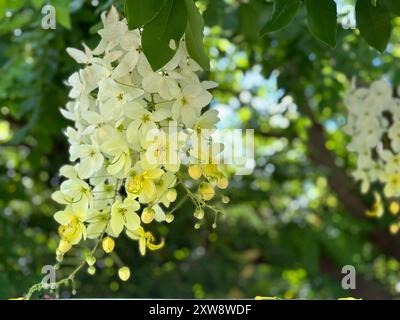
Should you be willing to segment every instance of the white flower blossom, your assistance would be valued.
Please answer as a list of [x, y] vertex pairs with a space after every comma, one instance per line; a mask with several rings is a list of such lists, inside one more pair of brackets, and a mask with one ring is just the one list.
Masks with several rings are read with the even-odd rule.
[[362, 185], [362, 192], [367, 192], [372, 184], [376, 182], [383, 184], [383, 192], [387, 198], [400, 196], [400, 99], [393, 97], [393, 90], [389, 83], [383, 80], [379, 80], [372, 83], [369, 88], [361, 88], [350, 91], [346, 96], [345, 101], [348, 112], [347, 124], [344, 127], [344, 131], [351, 136], [351, 141], [347, 147], [349, 151], [356, 153], [357, 159], [357, 168], [353, 175], [355, 179], [361, 181]]
[[[211, 81], [200, 81], [196, 72], [201, 68], [188, 56], [184, 40], [175, 44], [176, 54], [161, 70], [152, 70], [146, 57], [141, 51], [141, 35], [139, 30], [129, 30], [125, 19], [121, 20], [114, 6], [110, 11], [101, 15], [103, 26], [98, 32], [102, 39], [94, 50], [83, 44], [83, 50], [67, 47], [67, 53], [82, 67], [68, 78], [66, 83], [69, 87], [69, 101], [61, 111], [62, 115], [75, 123], [64, 132], [68, 139], [71, 164], [59, 169], [63, 180], [58, 191], [53, 193], [52, 198], [66, 208], [55, 214], [55, 219], [60, 225], [60, 242], [58, 253], [60, 257], [74, 245], [87, 238], [94, 239], [102, 236], [117, 237], [124, 231], [140, 242], [140, 249], [143, 254], [146, 248], [153, 250], [159, 249], [164, 243], [154, 244], [154, 235], [143, 229], [142, 223], [172, 221], [166, 210], [177, 198], [178, 173], [182, 173], [182, 159], [193, 153], [192, 133], [207, 129], [214, 129], [219, 120], [217, 110], [202, 111], [213, 100], [210, 92], [217, 84]], [[227, 180], [219, 166], [202, 164], [200, 175], [207, 181], [203, 183], [197, 202], [198, 206], [205, 207], [205, 202], [214, 196], [214, 186], [226, 188]]]

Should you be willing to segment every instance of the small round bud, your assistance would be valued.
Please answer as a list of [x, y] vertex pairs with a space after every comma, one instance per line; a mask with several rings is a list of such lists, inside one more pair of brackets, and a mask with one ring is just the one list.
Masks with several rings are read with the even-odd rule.
[[87, 272], [91, 275], [94, 275], [96, 272], [96, 268], [93, 266], [91, 266], [87, 268]]
[[108, 236], [103, 239], [102, 244], [103, 250], [107, 253], [109, 253], [113, 251], [115, 246], [115, 241], [110, 237]]
[[193, 178], [195, 180], [199, 179], [201, 177], [202, 173], [201, 166], [197, 164], [189, 166], [188, 171], [189, 174], [191, 178]]
[[389, 230], [391, 234], [396, 234], [398, 233], [400, 228], [399, 225], [400, 224], [394, 223], [390, 225]]
[[212, 224], [212, 228], [215, 229], [217, 228], [217, 224], [215, 222]]
[[118, 274], [119, 278], [123, 281], [127, 281], [130, 277], [131, 273], [129, 267], [125, 266], [123, 267], [122, 267], [118, 270]]
[[172, 189], [174, 188], [170, 189], [169, 189], [166, 195], [166, 196], [168, 200], [168, 201], [173, 202], [175, 201], [177, 197], [177, 193], [176, 189]]
[[200, 224], [198, 223], [197, 222], [194, 226], [195, 229], [199, 229], [200, 228]]
[[152, 222], [154, 220], [155, 212], [152, 208], [144, 208], [144, 209], [141, 215], [141, 219], [143, 223], [148, 224]]
[[194, 213], [194, 217], [200, 220], [203, 219], [205, 214], [203, 209], [199, 208], [196, 208], [195, 212]]
[[227, 188], [229, 183], [227, 178], [225, 177], [221, 177], [218, 181], [218, 185], [217, 183], [218, 188], [222, 189], [226, 189]]
[[224, 196], [222, 197], [222, 201], [224, 204], [228, 204], [230, 202], [230, 198], [226, 196]]
[[96, 258], [94, 256], [90, 255], [86, 257], [86, 262], [89, 266], [93, 266], [95, 264], [96, 260]]
[[168, 214], [166, 214], [165, 218], [167, 223], [169, 223], [173, 222], [174, 218], [174, 215], [170, 213]]
[[398, 202], [394, 201], [390, 203], [389, 210], [392, 215], [396, 215], [398, 214], [400, 210], [400, 206]]

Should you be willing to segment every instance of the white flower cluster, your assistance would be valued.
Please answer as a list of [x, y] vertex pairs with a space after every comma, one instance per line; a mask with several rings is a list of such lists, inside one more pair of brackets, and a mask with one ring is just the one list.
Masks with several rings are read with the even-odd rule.
[[[56, 213], [55, 218], [60, 225], [59, 232], [61, 239], [58, 249], [59, 259], [74, 245], [87, 238], [103, 238], [103, 249], [110, 251], [114, 246], [112, 238], [116, 238], [125, 230], [128, 236], [139, 241], [140, 252], [144, 255], [146, 248], [154, 250], [162, 246], [152, 243], [155, 239], [151, 233], [144, 230], [143, 225], [153, 222], [173, 221], [173, 214], [164, 211], [177, 197], [176, 185], [184, 182], [179, 175], [183, 165], [181, 159], [190, 159], [189, 173], [195, 180], [204, 177], [197, 192], [192, 192], [184, 185], [185, 189], [196, 206], [196, 212], [210, 206], [205, 203], [214, 197], [214, 187], [226, 188], [228, 183], [219, 165], [213, 163], [208, 151], [219, 146], [211, 140], [211, 132], [219, 120], [217, 111], [212, 110], [202, 113], [202, 109], [210, 103], [212, 95], [207, 91], [217, 85], [211, 81], [200, 81], [196, 73], [201, 68], [188, 56], [183, 39], [178, 45], [175, 56], [160, 70], [154, 72], [141, 49], [141, 35], [139, 30], [128, 30], [126, 19], [120, 20], [117, 10], [113, 7], [110, 12], [102, 14], [103, 29], [98, 32], [102, 39], [93, 51], [84, 44], [84, 51], [68, 48], [67, 52], [83, 67], [69, 77], [67, 83], [71, 88], [69, 94], [70, 100], [61, 114], [74, 122], [74, 127], [67, 128], [66, 132], [70, 145], [70, 159], [73, 164], [62, 167], [59, 173], [66, 178], [52, 198], [59, 203], [65, 205], [65, 209]], [[211, 129], [202, 135], [204, 129]]]
[[351, 136], [352, 140], [348, 146], [348, 150], [356, 153], [357, 159], [357, 169], [353, 174], [356, 179], [362, 182], [362, 190], [364, 193], [368, 191], [372, 183], [379, 183], [384, 185], [384, 194], [387, 198], [400, 197], [400, 99], [393, 96], [393, 90], [390, 84], [383, 80], [375, 81], [369, 88], [359, 88], [351, 91], [346, 95], [345, 102], [348, 112], [348, 121], [344, 128], [345, 132]]

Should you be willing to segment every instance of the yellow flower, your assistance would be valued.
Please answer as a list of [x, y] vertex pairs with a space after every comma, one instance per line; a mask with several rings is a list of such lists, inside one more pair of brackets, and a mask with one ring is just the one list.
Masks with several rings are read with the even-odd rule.
[[228, 180], [224, 175], [217, 164], [211, 164], [196, 164], [189, 166], [188, 171], [190, 177], [196, 180], [198, 180], [203, 174], [210, 182], [215, 181], [215, 184], [221, 189], [226, 189], [228, 185]]
[[137, 215], [135, 211], [139, 210], [140, 206], [136, 200], [126, 198], [122, 203], [118, 198], [112, 206], [111, 211], [110, 228], [111, 226], [112, 235], [118, 236], [122, 231], [124, 227], [131, 230], [134, 230], [138, 228], [140, 224], [140, 219], [138, 215]]
[[161, 177], [164, 173], [163, 169], [157, 168], [149, 168], [139, 173], [134, 175], [127, 179], [125, 187], [126, 191], [130, 194], [137, 196], [142, 195], [149, 201], [153, 200], [155, 197], [157, 189], [156, 188], [155, 180]]
[[383, 209], [382, 199], [379, 193], [376, 192], [374, 193], [375, 201], [372, 207], [372, 210], [367, 210], [365, 214], [369, 217], [373, 217], [378, 218], [382, 217], [384, 213], [384, 207]]
[[210, 184], [206, 182], [202, 182], [199, 186], [199, 193], [200, 193], [202, 198], [207, 201], [212, 199], [214, 197], [215, 193], [215, 192], [214, 188]]
[[218, 178], [221, 174], [221, 173], [218, 168], [218, 165], [216, 164], [211, 163], [209, 164], [202, 165], [202, 171], [205, 176], [209, 178], [213, 177]]
[[73, 245], [78, 243], [82, 238], [86, 239], [86, 228], [84, 222], [86, 218], [85, 213], [82, 209], [77, 209], [73, 211], [69, 209], [63, 211], [59, 211], [55, 213], [54, 217], [57, 222], [61, 224], [58, 231], [61, 239]]
[[386, 172], [383, 177], [383, 181], [385, 184], [384, 192], [385, 196], [389, 198], [392, 197], [396, 197], [400, 195], [400, 174], [396, 172]]
[[151, 232], [147, 232], [142, 228], [144, 227], [139, 227], [137, 230], [133, 231], [127, 230], [127, 234], [131, 239], [138, 240], [139, 242], [139, 249], [140, 253], [144, 256], [146, 252], [146, 248], [147, 248], [152, 251], [158, 250], [164, 246], [164, 239], [161, 239], [161, 241], [158, 245], [154, 243], [155, 239], [152, 233]]
[[161, 202], [164, 206], [169, 207], [171, 202], [175, 202], [177, 194], [175, 189], [171, 189], [176, 185], [176, 176], [170, 172], [166, 172], [166, 173], [162, 175], [163, 176], [156, 181], [155, 180], [156, 188], [156, 195], [154, 203]]

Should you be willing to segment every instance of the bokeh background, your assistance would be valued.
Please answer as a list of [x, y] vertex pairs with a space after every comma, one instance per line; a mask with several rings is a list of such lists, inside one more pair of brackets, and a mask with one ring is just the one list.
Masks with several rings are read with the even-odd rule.
[[[207, 223], [198, 230], [194, 229], [193, 207], [189, 203], [176, 212], [174, 224], [157, 226], [155, 231], [167, 239], [166, 247], [141, 258], [136, 243], [121, 237], [112, 256], [99, 253], [95, 277], [82, 271], [77, 278], [77, 297], [234, 298], [252, 298], [256, 296], [277, 296], [283, 298], [336, 298], [350, 296], [365, 298], [391, 298], [400, 296], [400, 237], [388, 233], [388, 226], [396, 218], [387, 213], [381, 220], [366, 218], [364, 212], [374, 203], [371, 194], [362, 195], [350, 175], [355, 166], [354, 156], [345, 151], [348, 140], [341, 128], [346, 118], [343, 97], [354, 76], [361, 85], [382, 77], [395, 84], [400, 84], [400, 21], [396, 20], [391, 42], [383, 55], [369, 47], [354, 30], [340, 28], [337, 48], [333, 51], [313, 38], [307, 29], [304, 14], [300, 14], [288, 28], [260, 39], [258, 31], [271, 13], [272, 3], [262, 0], [200, 0], [199, 4], [204, 14], [206, 29], [205, 45], [212, 60], [211, 72], [201, 76], [219, 82], [221, 86], [213, 91], [215, 98], [211, 107], [220, 110], [221, 127], [253, 128], [255, 132], [256, 166], [252, 175], [232, 177], [227, 194], [230, 199], [216, 229], [212, 229], [213, 215], [207, 215]], [[100, 14], [114, 3], [122, 13], [123, 1], [43, 0], [0, 0], [0, 298], [22, 296], [33, 283], [40, 281], [42, 265], [54, 263], [58, 240], [57, 225], [51, 216], [59, 207], [49, 197], [60, 182], [57, 174], [59, 167], [68, 162], [68, 144], [61, 131], [71, 124], [62, 118], [59, 110], [67, 101], [67, 89], [63, 81], [79, 67], [65, 52], [66, 47], [80, 47], [83, 41], [92, 48], [98, 41]], [[57, 30], [41, 29], [41, 7], [48, 2], [57, 9]], [[357, 290], [344, 291], [341, 287], [341, 267], [350, 264], [357, 269]], [[81, 261], [86, 249], [82, 247], [65, 257], [66, 272]], [[126, 283], [118, 280], [117, 269], [121, 263], [131, 266], [132, 276]], [[62, 297], [71, 297], [71, 287], [60, 291]], [[342, 12], [350, 1], [338, 1]]]

